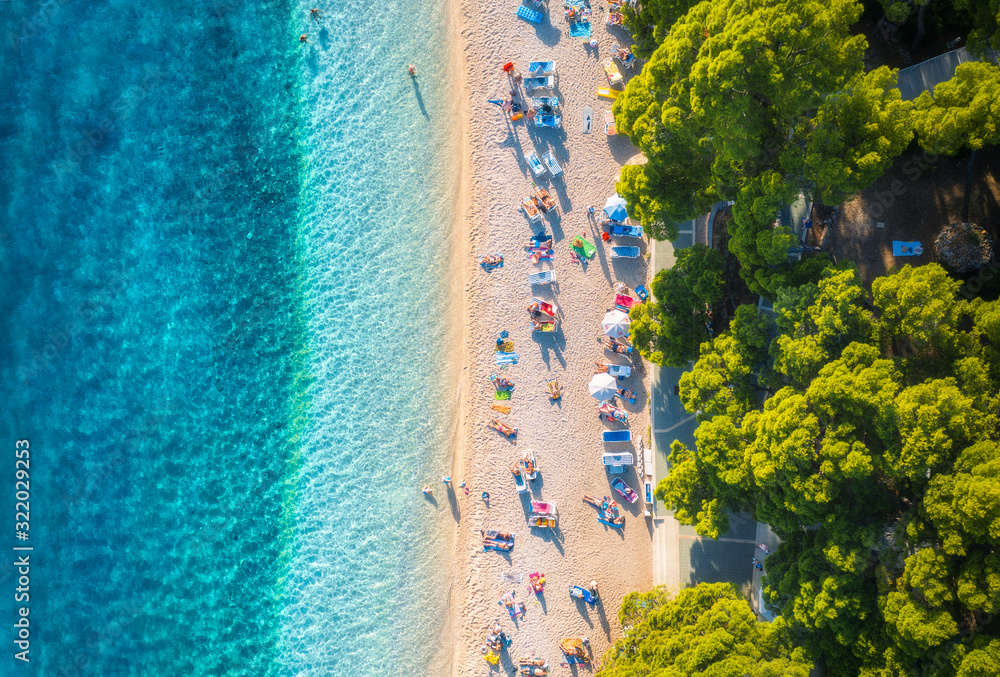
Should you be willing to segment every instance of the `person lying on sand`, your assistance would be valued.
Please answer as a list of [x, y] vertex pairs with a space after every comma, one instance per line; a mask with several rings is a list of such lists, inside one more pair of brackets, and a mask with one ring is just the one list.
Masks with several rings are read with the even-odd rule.
[[482, 263], [485, 265], [498, 265], [503, 263], [504, 258], [500, 255], [484, 255], [482, 258]]

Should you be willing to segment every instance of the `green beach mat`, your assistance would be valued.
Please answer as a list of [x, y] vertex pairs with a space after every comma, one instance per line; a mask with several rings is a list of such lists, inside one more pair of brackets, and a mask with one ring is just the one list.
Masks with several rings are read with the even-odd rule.
[[[582, 237], [577, 237], [573, 239], [573, 244], [572, 248], [579, 252], [583, 256], [588, 259], [592, 258], [596, 252], [596, 246], [584, 238]], [[575, 246], [578, 241], [583, 244], [580, 246]]]
[[499, 391], [495, 391], [494, 399], [498, 401], [503, 400], [511, 400], [511, 392], [506, 390], [501, 390]]

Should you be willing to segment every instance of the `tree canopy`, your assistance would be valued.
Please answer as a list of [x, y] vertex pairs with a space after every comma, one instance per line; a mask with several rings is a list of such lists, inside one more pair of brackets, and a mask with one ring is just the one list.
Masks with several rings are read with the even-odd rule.
[[750, 307], [739, 315], [730, 332], [705, 343], [693, 370], [681, 379], [680, 390], [685, 407], [700, 414], [694, 450], [676, 442], [671, 450], [671, 473], [657, 486], [657, 494], [682, 523], [693, 524], [704, 535], [717, 537], [727, 530], [729, 513], [744, 510], [772, 526], [785, 542], [768, 560], [765, 594], [831, 675], [903, 675], [919, 665], [940, 665], [939, 675], [971, 674], [997, 652], [1000, 629], [990, 625], [990, 616], [1000, 603], [1000, 478], [999, 303], [958, 299], [958, 286], [939, 265], [915, 267], [907, 266], [874, 282], [871, 299], [851, 267], [827, 268], [818, 282], [783, 290], [776, 300], [773, 320]]
[[618, 617], [626, 632], [605, 654], [603, 667], [596, 677], [633, 677], [637, 675], [668, 675], [672, 677], [807, 677], [812, 666], [803, 649], [794, 647], [785, 624], [780, 618], [773, 623], [759, 622], [745, 600], [732, 584], [703, 584], [682, 590], [673, 600], [663, 586], [648, 593], [631, 593], [624, 599]]
[[951, 155], [965, 148], [976, 151], [985, 145], [1000, 143], [1000, 68], [988, 62], [971, 62], [959, 65], [952, 79], [938, 84], [934, 89], [933, 95], [925, 91], [917, 98], [914, 125], [921, 145], [929, 151]]
[[651, 284], [654, 302], [638, 305], [630, 311], [631, 326], [630, 333], [633, 342], [643, 357], [661, 365], [682, 366], [697, 356], [699, 345], [709, 338], [709, 310], [723, 299], [723, 259], [719, 252], [699, 243], [678, 252], [675, 266], [658, 272]]
[[774, 295], [779, 288], [815, 279], [827, 261], [813, 258], [790, 262], [787, 254], [796, 241], [790, 228], [774, 224], [779, 211], [803, 194], [820, 196], [831, 205], [874, 182], [912, 140], [911, 103], [901, 101], [894, 71], [884, 68], [864, 73], [865, 37], [850, 32], [862, 10], [855, 0], [707, 0], [678, 15], [685, 3], [665, 2], [657, 10], [642, 8], [639, 14], [663, 11], [667, 17], [679, 16], [666, 32], [660, 23], [650, 29], [659, 42], [641, 73], [634, 77], [614, 105], [618, 127], [647, 155], [647, 164], [624, 167], [617, 190], [629, 201], [635, 215], [657, 239], [675, 239], [680, 222], [705, 212], [719, 199], [735, 200], [734, 219], [729, 225], [730, 249], [740, 260], [742, 274], [753, 291]]

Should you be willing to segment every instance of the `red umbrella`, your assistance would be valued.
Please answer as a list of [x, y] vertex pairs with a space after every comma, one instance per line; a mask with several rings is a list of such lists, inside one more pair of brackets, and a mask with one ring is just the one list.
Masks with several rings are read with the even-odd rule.
[[514, 66], [513, 62], [506, 62], [508, 63], [504, 64], [502, 68], [503, 72], [508, 73], [512, 72], [514, 68]]

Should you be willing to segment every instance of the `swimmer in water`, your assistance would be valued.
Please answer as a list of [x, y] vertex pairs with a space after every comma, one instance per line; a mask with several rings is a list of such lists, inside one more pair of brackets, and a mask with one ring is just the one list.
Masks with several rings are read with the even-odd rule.
[[299, 38], [300, 43], [304, 44], [308, 42], [308, 38], [307, 34], [301, 34]]
[[322, 11], [316, 8], [310, 10], [310, 16], [311, 20], [316, 21], [320, 21], [322, 17]]

